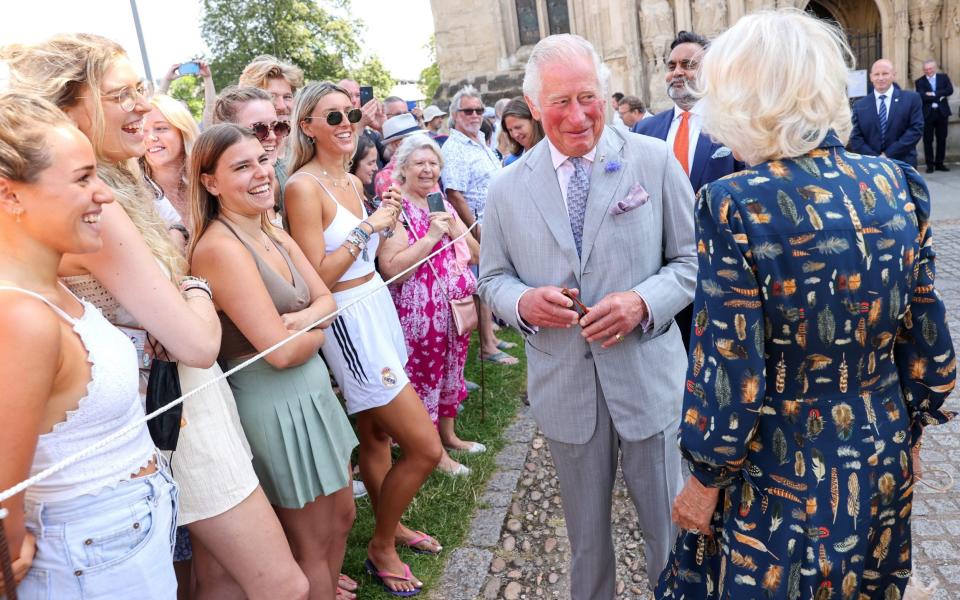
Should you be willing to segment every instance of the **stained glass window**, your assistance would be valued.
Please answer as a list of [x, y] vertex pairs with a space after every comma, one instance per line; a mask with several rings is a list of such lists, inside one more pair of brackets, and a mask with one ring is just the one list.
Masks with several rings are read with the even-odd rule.
[[534, 45], [540, 40], [539, 20], [537, 12], [537, 0], [515, 0], [518, 22], [520, 45]]
[[551, 35], [565, 33], [570, 33], [568, 6], [567, 0], [546, 0], [547, 16], [549, 27], [549, 32]]

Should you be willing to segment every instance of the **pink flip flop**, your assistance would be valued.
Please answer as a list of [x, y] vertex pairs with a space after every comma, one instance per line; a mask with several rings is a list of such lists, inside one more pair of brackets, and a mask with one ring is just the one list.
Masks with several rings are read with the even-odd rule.
[[405, 591], [392, 589], [383, 578], [389, 578], [403, 581], [414, 582], [415, 580], [409, 567], [406, 563], [403, 563], [403, 576], [380, 570], [368, 557], [365, 562], [365, 567], [369, 574], [377, 580], [386, 592], [394, 596], [403, 597], [410, 597], [419, 594], [422, 588], [418, 586], [413, 590]]
[[[442, 547], [437, 540], [421, 531], [413, 531], [417, 535], [413, 539], [396, 544], [399, 546], [406, 547], [416, 554], [429, 555], [437, 555], [442, 551]], [[432, 551], [417, 547], [417, 544], [425, 542], [430, 542], [438, 547], [438, 551]]]

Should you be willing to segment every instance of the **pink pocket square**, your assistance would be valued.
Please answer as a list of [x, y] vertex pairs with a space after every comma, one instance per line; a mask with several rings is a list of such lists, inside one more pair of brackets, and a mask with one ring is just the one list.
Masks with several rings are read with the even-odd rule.
[[649, 199], [649, 194], [640, 183], [635, 183], [630, 189], [625, 197], [621, 200], [615, 203], [610, 210], [610, 214], [615, 215], [623, 214], [644, 205]]

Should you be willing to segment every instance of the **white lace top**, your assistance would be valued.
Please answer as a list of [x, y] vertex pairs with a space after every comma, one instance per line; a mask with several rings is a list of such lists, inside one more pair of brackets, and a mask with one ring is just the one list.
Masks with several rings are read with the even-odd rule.
[[[30, 475], [34, 475], [143, 417], [143, 410], [138, 390], [139, 382], [136, 353], [129, 339], [109, 323], [95, 307], [81, 299], [85, 311], [79, 319], [75, 319], [39, 294], [14, 287], [0, 286], [0, 290], [19, 291], [41, 300], [71, 325], [86, 349], [91, 367], [91, 379], [87, 387], [87, 394], [80, 400], [76, 410], [68, 412], [64, 421], [56, 424], [51, 431], [39, 436]], [[27, 489], [25, 495], [28, 502], [63, 501], [87, 494], [94, 494], [106, 487], [112, 487], [134, 475], [154, 457], [155, 448], [146, 426], [142, 424], [120, 438]]]

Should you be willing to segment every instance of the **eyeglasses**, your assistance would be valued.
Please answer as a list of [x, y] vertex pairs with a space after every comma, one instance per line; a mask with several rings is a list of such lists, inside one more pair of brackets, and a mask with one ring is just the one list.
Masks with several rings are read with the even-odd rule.
[[[100, 97], [109, 99], [117, 102], [123, 111], [128, 112], [132, 112], [140, 99], [146, 102], [146, 89], [144, 84], [140, 83], [135, 87], [125, 87], [114, 93], [102, 93]], [[81, 96], [76, 99], [81, 99], [88, 98]]]
[[[345, 113], [341, 111], [332, 111], [326, 115], [325, 119], [328, 125], [334, 126], [339, 125], [343, 122], [343, 118], [345, 115], [349, 123], [354, 124], [358, 123], [362, 118], [363, 114], [360, 109], [354, 108]], [[304, 120], [311, 121], [314, 117], [305, 117]]]
[[250, 127], [257, 139], [262, 142], [269, 138], [271, 131], [279, 138], [287, 136], [291, 130], [289, 123], [285, 121], [275, 121], [269, 124], [261, 122], [253, 123]]
[[472, 115], [479, 116], [483, 114], [484, 108], [480, 108], [473, 108], [459, 109], [459, 113], [460, 112], [466, 115]]

